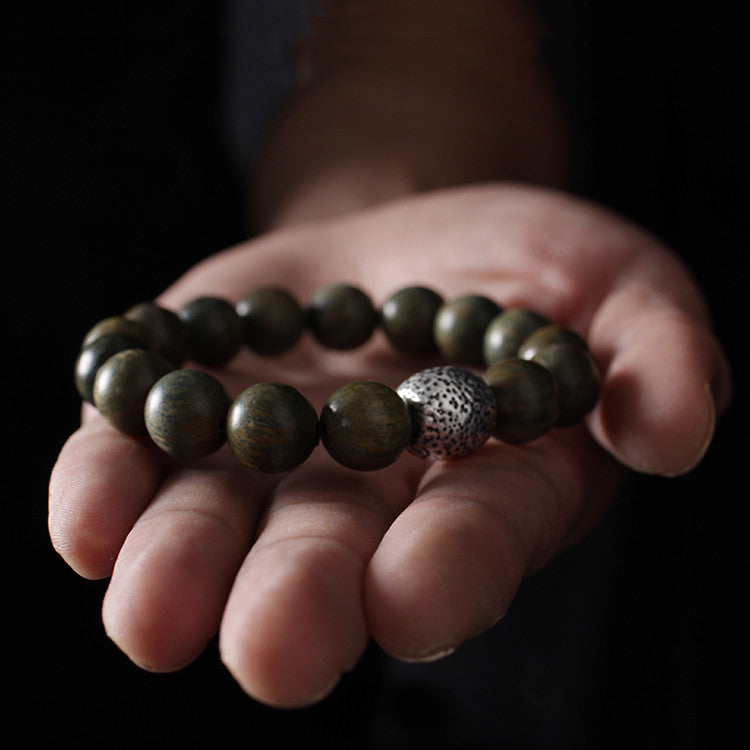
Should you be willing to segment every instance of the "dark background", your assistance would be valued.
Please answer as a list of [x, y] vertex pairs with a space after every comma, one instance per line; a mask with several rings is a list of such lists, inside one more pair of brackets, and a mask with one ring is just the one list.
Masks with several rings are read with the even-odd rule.
[[744, 395], [746, 210], [747, 126], [739, 106], [747, 93], [744, 47], [731, 21], [703, 8], [700, 16], [636, 1], [620, 12], [584, 2], [547, 4], [551, 25], [559, 30], [548, 49], [577, 126], [576, 192], [613, 207], [662, 236], [692, 267], [712, 304], [718, 333], [733, 362], [739, 392], [704, 463], [687, 477], [671, 480], [633, 478], [606, 523], [589, 539], [525, 585], [506, 621], [444, 663], [422, 668], [393, 665], [374, 650], [328, 701], [313, 709], [289, 713], [264, 709], [243, 695], [220, 664], [213, 643], [199, 660], [178, 675], [149, 675], [137, 669], [107, 640], [100, 623], [100, 604], [107, 583], [82, 581], [53, 553], [46, 532], [46, 484], [56, 452], [77, 423], [79, 404], [69, 377], [80, 337], [95, 320], [155, 295], [197, 260], [242, 238], [241, 192], [222, 124], [226, 40], [222, 35], [222, 4], [180, 4], [174, 8], [134, 1], [124, 13], [92, 18], [66, 8], [27, 19], [6, 49], [3, 157], [3, 281], [6, 519], [3, 529], [7, 591], [4, 668], [12, 699], [4, 702], [9, 717], [29, 741], [49, 733], [83, 747], [144, 741], [197, 746], [213, 735], [217, 746], [250, 745], [270, 729], [282, 746], [320, 735], [332, 746], [364, 748], [385, 738], [389, 747], [484, 748], [713, 747], [742, 719], [739, 637], [746, 535], [739, 518], [748, 497], [737, 467], [748, 405]]

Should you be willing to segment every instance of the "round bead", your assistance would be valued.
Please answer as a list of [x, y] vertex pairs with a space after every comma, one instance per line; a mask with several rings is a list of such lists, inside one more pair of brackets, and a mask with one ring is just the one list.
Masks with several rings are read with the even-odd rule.
[[519, 444], [531, 441], [543, 435], [555, 424], [559, 413], [559, 399], [557, 382], [548, 370], [536, 362], [517, 358], [506, 358], [490, 366], [484, 374], [484, 379], [493, 391], [497, 407], [497, 420], [493, 436], [506, 443]]
[[74, 379], [77, 391], [83, 400], [93, 404], [93, 386], [97, 372], [107, 359], [118, 352], [128, 349], [142, 348], [143, 344], [140, 340], [124, 333], [113, 332], [101, 335], [81, 350], [76, 361], [74, 371]]
[[488, 325], [502, 310], [495, 302], [481, 295], [465, 295], [443, 304], [438, 311], [434, 323], [434, 337], [439, 350], [449, 361], [471, 365], [483, 365], [483, 338]]
[[162, 356], [144, 349], [129, 349], [117, 353], [107, 359], [97, 372], [93, 388], [93, 402], [101, 414], [118, 430], [129, 435], [143, 435], [147, 433], [144, 418], [144, 408], [148, 393], [157, 380], [172, 370], [170, 363]]
[[586, 341], [578, 334], [572, 330], [555, 324], [548, 324], [535, 330], [523, 341], [519, 347], [517, 356], [524, 359], [532, 359], [540, 349], [555, 344], [563, 344], [584, 350], [588, 348]]
[[407, 406], [394, 390], [383, 384], [372, 382], [354, 382], [343, 386], [330, 396], [321, 413], [322, 441], [329, 454], [339, 463], [349, 468], [364, 471], [380, 469], [393, 463], [405, 449], [410, 439], [411, 427]]
[[122, 333], [140, 341], [143, 348], [153, 348], [155, 341], [152, 332], [143, 324], [138, 321], [129, 319], [122, 316], [111, 316], [100, 321], [89, 330], [83, 340], [81, 348], [84, 348], [95, 341], [100, 336], [111, 333]]
[[557, 382], [559, 391], [560, 411], [556, 424], [558, 426], [567, 426], [580, 421], [595, 405], [599, 396], [600, 378], [595, 362], [589, 351], [579, 346], [567, 344], [552, 344], [537, 351], [532, 360], [540, 364], [549, 370]]
[[273, 355], [280, 354], [292, 348], [302, 336], [306, 325], [304, 312], [293, 296], [284, 290], [271, 286], [255, 289], [240, 299], [235, 307], [244, 324], [244, 340], [250, 349], [261, 355]]
[[166, 374], [154, 385], [147, 397], [144, 413], [147, 430], [152, 439], [162, 450], [179, 459], [191, 459], [206, 456], [218, 450], [226, 440], [226, 417], [230, 404], [230, 399], [220, 381], [210, 374], [199, 370], [183, 369]]
[[306, 460], [318, 442], [318, 418], [315, 409], [301, 393], [291, 386], [278, 383], [265, 382], [253, 385], [239, 394], [230, 407], [227, 418], [227, 435], [230, 446], [241, 462], [247, 466], [262, 472], [273, 473], [291, 470]]
[[313, 334], [321, 344], [330, 348], [341, 350], [353, 349], [365, 343], [373, 333], [377, 317], [376, 311], [370, 298], [358, 288], [345, 284], [333, 284], [319, 289], [312, 297], [308, 312], [308, 323]]
[[408, 449], [417, 456], [437, 460], [456, 458], [476, 451], [490, 436], [495, 426], [497, 412], [492, 389], [483, 379], [468, 370], [451, 366], [445, 366], [426, 369], [407, 378], [396, 390], [407, 405], [411, 416], [412, 434]]
[[144, 302], [138, 304], [126, 311], [123, 317], [140, 323], [148, 330], [153, 341], [150, 348], [167, 358], [174, 367], [178, 367], [189, 358], [189, 331], [185, 323], [172, 311], [150, 302]]
[[443, 303], [442, 297], [432, 290], [424, 287], [412, 286], [397, 291], [386, 300], [381, 309], [381, 326], [390, 343], [397, 349], [411, 355], [422, 356], [437, 353], [437, 348], [433, 333], [434, 320], [438, 310]]
[[506, 310], [493, 319], [486, 330], [483, 340], [483, 350], [484, 360], [487, 366], [506, 358], [515, 357], [521, 344], [536, 330], [550, 323], [547, 318], [532, 311], [516, 308], [514, 309]]
[[190, 334], [191, 357], [195, 362], [210, 367], [218, 367], [226, 363], [237, 354], [243, 342], [244, 336], [244, 327], [241, 319], [234, 307], [227, 301], [218, 297], [204, 296], [190, 301], [178, 310], [178, 316], [188, 327]]

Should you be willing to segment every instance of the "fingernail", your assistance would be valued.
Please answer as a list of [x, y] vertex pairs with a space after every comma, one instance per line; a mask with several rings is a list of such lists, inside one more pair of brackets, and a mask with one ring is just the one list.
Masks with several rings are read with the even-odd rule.
[[399, 655], [397, 658], [402, 661], [409, 663], [428, 663], [437, 661], [450, 655], [457, 650], [457, 646], [454, 644], [434, 648], [418, 653], [406, 655]]
[[707, 419], [703, 434], [697, 445], [696, 449], [683, 468], [673, 471], [662, 473], [667, 478], [680, 476], [686, 474], [698, 466], [704, 457], [712, 441], [715, 432], [717, 416], [716, 409], [716, 402], [714, 396], [712, 384], [708, 383], [704, 385], [707, 398], [707, 404], [706, 409]]

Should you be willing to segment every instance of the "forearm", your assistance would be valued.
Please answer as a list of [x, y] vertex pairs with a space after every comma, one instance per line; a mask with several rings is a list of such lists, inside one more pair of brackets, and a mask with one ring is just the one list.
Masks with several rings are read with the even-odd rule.
[[274, 127], [258, 165], [251, 193], [253, 218], [260, 229], [331, 216], [421, 191], [485, 180], [506, 179], [546, 184], [560, 183], [564, 170], [564, 140], [557, 104], [545, 78], [539, 52], [541, 30], [517, 0], [426, 0], [362, 2], [331, 0], [305, 53], [312, 81], [290, 102]]

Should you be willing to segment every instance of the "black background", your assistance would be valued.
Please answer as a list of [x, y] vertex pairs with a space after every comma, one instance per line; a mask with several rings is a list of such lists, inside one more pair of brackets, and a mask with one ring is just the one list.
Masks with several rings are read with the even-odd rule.
[[[213, 643], [199, 660], [178, 675], [149, 675], [137, 669], [108, 641], [100, 624], [100, 605], [106, 582], [82, 581], [52, 551], [46, 532], [46, 485], [56, 452], [77, 423], [79, 405], [69, 377], [79, 340], [93, 321], [153, 296], [199, 259], [242, 238], [241, 191], [221, 134], [222, 55], [221, 4], [181, 4], [172, 8], [135, 1], [123, 12], [95, 18], [67, 9], [29, 19], [6, 47], [3, 150], [4, 422], [6, 633], [3, 671], [11, 691], [6, 726], [17, 726], [28, 740], [50, 734], [83, 747], [146, 741], [198, 746], [210, 736], [218, 747], [250, 744], [271, 730], [281, 745], [321, 735], [334, 746], [367, 747], [361, 736], [434, 747], [477, 747], [697, 747], [741, 721], [741, 694], [730, 679], [739, 673], [739, 608], [746, 591], [740, 573], [746, 552], [740, 515], [748, 498], [738, 468], [747, 404], [744, 396], [746, 211], [747, 129], [740, 105], [747, 95], [742, 38], [718, 11], [678, 15], [644, 2], [627, 3], [627, 14], [576, 3], [549, 11], [553, 25], [561, 28], [549, 51], [574, 115], [578, 153], [576, 191], [615, 208], [662, 236], [692, 266], [712, 305], [718, 333], [734, 365], [738, 392], [705, 462], [689, 476], [673, 480], [635, 478], [607, 523], [588, 542], [525, 586], [503, 632], [477, 640], [449, 667], [399, 673], [392, 690], [379, 689], [390, 668], [374, 650], [323, 706], [294, 713], [264, 709], [243, 695], [218, 662]], [[590, 671], [546, 651], [557, 625], [532, 618], [558, 617], [577, 600], [564, 593], [574, 572], [586, 568], [602, 548], [608, 562], [584, 599], [598, 607], [596, 633], [585, 659]], [[502, 654], [502, 648], [514, 650], [504, 663], [549, 668], [532, 711], [508, 686], [481, 686], [483, 652]], [[585, 695], [583, 715], [559, 703], [559, 693]], [[442, 694], [429, 691], [430, 674], [454, 684]], [[450, 706], [453, 690], [473, 700], [473, 708]], [[487, 745], [472, 709], [488, 720]], [[522, 662], [523, 648], [536, 654]]]

